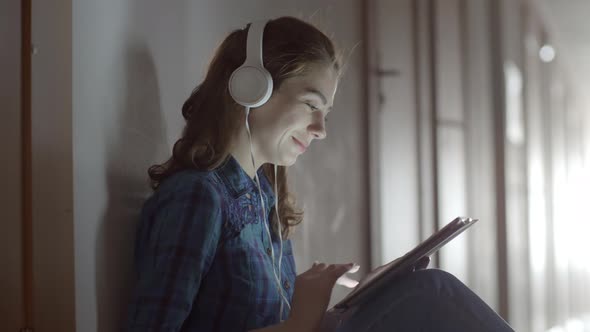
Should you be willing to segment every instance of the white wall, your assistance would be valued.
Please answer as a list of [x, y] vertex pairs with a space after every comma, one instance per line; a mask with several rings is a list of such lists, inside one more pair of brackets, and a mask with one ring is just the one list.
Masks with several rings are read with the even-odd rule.
[[[183, 125], [180, 110], [182, 104], [202, 77], [215, 48], [230, 30], [242, 27], [250, 20], [288, 15], [308, 18], [315, 13], [314, 19], [346, 49], [350, 49], [361, 40], [361, 20], [360, 1], [270, 1], [185, 1], [169, 2], [138, 0], [73, 1], [73, 115], [76, 323], [78, 331], [114, 331], [125, 315], [132, 272], [132, 252], [136, 219], [143, 200], [148, 193], [146, 170], [151, 164], [165, 160]], [[368, 267], [368, 219], [365, 184], [367, 167], [363, 162], [366, 143], [364, 129], [365, 116], [362, 110], [361, 48], [352, 55], [349, 69], [340, 85], [328, 128], [328, 138], [311, 149], [292, 170], [295, 189], [307, 213], [306, 219], [295, 235], [296, 260], [300, 271], [306, 269], [314, 259], [329, 261], [356, 261]], [[334, 293], [337, 299], [344, 294], [344, 290], [336, 289]]]

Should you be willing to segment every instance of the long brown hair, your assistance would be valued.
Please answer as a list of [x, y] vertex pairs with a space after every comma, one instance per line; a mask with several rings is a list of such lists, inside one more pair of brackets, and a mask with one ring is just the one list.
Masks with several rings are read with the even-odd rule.
[[[173, 174], [184, 169], [212, 170], [220, 166], [229, 156], [232, 145], [246, 117], [238, 104], [231, 98], [228, 88], [229, 78], [233, 71], [245, 61], [248, 28], [232, 31], [219, 46], [210, 64], [204, 80], [193, 91], [182, 107], [182, 114], [186, 122], [181, 138], [174, 144], [171, 158], [164, 163], [151, 166], [148, 171], [152, 188], [156, 190], [160, 183]], [[327, 36], [312, 25], [294, 17], [281, 17], [268, 22], [265, 27], [263, 39], [263, 62], [273, 79], [273, 91], [278, 90], [285, 79], [304, 74], [310, 65], [319, 63], [333, 66], [334, 70], [339, 74], [341, 67], [341, 59], [332, 42]], [[283, 237], [287, 237], [292, 227], [300, 223], [303, 218], [303, 212], [296, 210], [294, 196], [289, 192], [287, 184], [287, 167], [279, 166], [277, 172], [278, 201], [276, 205], [279, 209]], [[274, 164], [265, 164], [262, 169], [270, 182], [274, 184]], [[271, 215], [273, 228], [277, 229], [274, 210]]]

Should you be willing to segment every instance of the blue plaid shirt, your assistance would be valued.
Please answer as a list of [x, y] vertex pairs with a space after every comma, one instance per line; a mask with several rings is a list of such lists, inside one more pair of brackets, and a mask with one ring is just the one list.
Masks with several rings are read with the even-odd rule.
[[[221, 331], [225, 332], [246, 331], [279, 323], [280, 296], [274, 276], [270, 251], [271, 242], [278, 262], [279, 245], [278, 238], [274, 236], [270, 242], [264, 225], [259, 221], [262, 214], [260, 197], [255, 183], [245, 172], [231, 155], [223, 165], [212, 171], [185, 170], [175, 174], [164, 181], [144, 205], [137, 230], [134, 261], [137, 272], [137, 279], [128, 315], [128, 331]], [[287, 239], [283, 243], [283, 257], [281, 267], [281, 283], [287, 299], [291, 301], [296, 273], [291, 243]], [[275, 200], [271, 184], [260, 168], [259, 173], [267, 215], [263, 220], [267, 223]], [[284, 304], [283, 319], [287, 318], [289, 310]]]

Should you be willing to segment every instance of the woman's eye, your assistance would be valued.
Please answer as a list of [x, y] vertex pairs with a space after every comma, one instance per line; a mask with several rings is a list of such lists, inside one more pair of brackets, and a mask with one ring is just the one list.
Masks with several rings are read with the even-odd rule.
[[318, 108], [313, 105], [309, 103], [306, 103], [307, 106], [311, 108], [310, 109], [314, 111], [318, 110]]
[[[309, 103], [305, 103], [310, 109], [312, 111], [319, 111], [319, 108], [315, 107], [314, 105]], [[327, 123], [328, 121], [327, 115], [325, 118], [324, 116], [324, 122]]]

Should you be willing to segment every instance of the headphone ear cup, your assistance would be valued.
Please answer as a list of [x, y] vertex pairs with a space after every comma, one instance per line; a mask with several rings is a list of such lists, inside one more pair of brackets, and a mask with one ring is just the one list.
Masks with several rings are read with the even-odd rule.
[[233, 99], [239, 104], [243, 106], [252, 108], [259, 107], [268, 101], [273, 91], [273, 82], [270, 73], [265, 69], [257, 66], [243, 65], [235, 70], [232, 74], [229, 81], [229, 92]]

